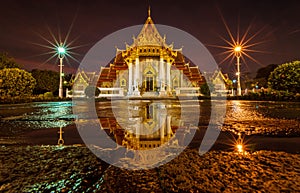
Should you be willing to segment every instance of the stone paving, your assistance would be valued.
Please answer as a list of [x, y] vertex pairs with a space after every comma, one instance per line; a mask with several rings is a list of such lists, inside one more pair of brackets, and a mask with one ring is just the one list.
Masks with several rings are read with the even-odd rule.
[[155, 169], [134, 171], [122, 169], [108, 165], [100, 160], [89, 151], [86, 147], [80, 146], [67, 146], [63, 147], [55, 146], [11, 146], [0, 146], [0, 192], [259, 192], [300, 192], [300, 154], [292, 154], [283, 152], [263, 151], [254, 152], [244, 155], [236, 154], [235, 152], [217, 151], [211, 151], [200, 157], [196, 149], [187, 149], [175, 159], [168, 163]]

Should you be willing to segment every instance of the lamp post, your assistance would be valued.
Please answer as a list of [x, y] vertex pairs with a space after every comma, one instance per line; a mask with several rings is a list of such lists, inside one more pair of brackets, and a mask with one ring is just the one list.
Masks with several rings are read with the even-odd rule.
[[62, 73], [63, 69], [62, 70], [63, 65], [62, 64], [64, 56], [65, 56], [66, 50], [63, 46], [62, 42], [60, 45], [60, 46], [57, 47], [59, 62], [60, 60], [59, 68], [60, 66], [60, 72], [59, 77], [60, 75], [59, 86], [59, 98], [63, 98], [63, 85], [62, 81], [63, 71]]
[[234, 53], [237, 60], [237, 74], [236, 72], [237, 78], [237, 95], [240, 96], [241, 96], [241, 90], [240, 75], [240, 59], [242, 51], [242, 46], [238, 45], [234, 47]]

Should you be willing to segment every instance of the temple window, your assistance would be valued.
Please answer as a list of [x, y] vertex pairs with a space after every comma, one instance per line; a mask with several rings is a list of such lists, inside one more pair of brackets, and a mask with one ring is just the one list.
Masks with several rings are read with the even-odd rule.
[[84, 86], [82, 85], [80, 85], [76, 88], [79, 90], [84, 90]]
[[125, 87], [126, 85], [126, 80], [125, 79], [121, 79], [120, 84], [121, 87]]

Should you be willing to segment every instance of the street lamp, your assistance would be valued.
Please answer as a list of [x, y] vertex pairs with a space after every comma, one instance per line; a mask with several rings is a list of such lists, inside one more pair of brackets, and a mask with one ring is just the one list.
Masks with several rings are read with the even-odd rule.
[[237, 95], [240, 96], [241, 96], [241, 91], [240, 76], [240, 59], [242, 51], [242, 46], [240, 45], [236, 45], [234, 48], [234, 52], [235, 56], [237, 59], [237, 74], [236, 72], [237, 78]]
[[72, 56], [71, 54], [77, 54], [71, 51], [82, 46], [71, 47], [72, 43], [76, 41], [74, 40], [69, 43], [67, 43], [68, 41], [72, 26], [72, 24], [70, 28], [67, 33], [67, 34], [63, 40], [62, 36], [59, 32], [59, 38], [56, 38], [54, 34], [49, 27], [48, 30], [50, 36], [48, 37], [52, 37], [52, 39], [48, 39], [39, 34], [38, 34], [46, 43], [47, 44], [34, 43], [32, 43], [41, 47], [50, 49], [52, 50], [40, 55], [52, 54], [51, 55], [44, 63], [46, 63], [52, 59], [57, 57], [58, 60], [59, 58], [59, 65], [58, 65], [60, 69], [59, 74], [59, 89], [58, 94], [59, 98], [63, 98], [63, 75], [64, 77], [63, 68], [63, 59], [65, 58], [68, 63], [69, 63], [68, 57], [75, 61], [76, 62], [80, 63], [77, 59]]
[[57, 47], [58, 57], [60, 61], [59, 68], [60, 66], [60, 72], [59, 77], [60, 75], [59, 88], [59, 98], [63, 98], [63, 85], [62, 81], [63, 71], [62, 73], [63, 69], [62, 70], [63, 65], [62, 64], [64, 56], [65, 56], [66, 50], [63, 46], [62, 42], [61, 44], [60, 42], [60, 46]]

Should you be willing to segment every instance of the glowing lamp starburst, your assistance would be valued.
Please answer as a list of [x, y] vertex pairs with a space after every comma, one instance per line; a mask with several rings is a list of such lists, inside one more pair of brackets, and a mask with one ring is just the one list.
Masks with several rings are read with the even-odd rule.
[[58, 46], [60, 47], [57, 47], [57, 50], [59, 54], [65, 54], [66, 53], [66, 49], [62, 46]]
[[254, 33], [255, 34], [250, 35], [250, 31], [252, 27], [252, 23], [248, 26], [243, 34], [240, 34], [240, 27], [238, 24], [237, 28], [237, 32], [235, 36], [230, 29], [222, 14], [220, 13], [221, 18], [224, 25], [225, 26], [228, 37], [228, 38], [224, 37], [219, 34], [216, 34], [228, 45], [213, 45], [209, 44], [207, 45], [213, 47], [218, 48], [226, 50], [220, 53], [220, 55], [224, 55], [224, 56], [223, 60], [218, 63], [221, 64], [230, 59], [229, 65], [230, 64], [231, 64], [235, 57], [237, 57], [241, 58], [241, 62], [242, 62], [247, 65], [246, 61], [246, 57], [247, 58], [258, 64], [260, 64], [260, 62], [258, 61], [249, 54], [252, 53], [269, 53], [267, 52], [255, 49], [255, 46], [262, 44], [266, 42], [267, 42], [266, 38], [262, 38], [261, 37], [262, 41], [258, 41], [254, 40], [262, 33], [266, 26], [261, 28]]
[[243, 139], [241, 133], [238, 133], [238, 137], [235, 141], [235, 147], [234, 145], [235, 150], [237, 153], [238, 154], [246, 155], [247, 153], [245, 146], [244, 137]]
[[243, 153], [244, 151], [244, 149], [243, 144], [237, 144], [236, 147], [238, 153]]
[[242, 47], [241, 46], [237, 46], [235, 47], [234, 48], [234, 52], [238, 53], [242, 51]]
[[78, 63], [80, 63], [77, 59], [72, 56], [73, 55], [79, 55], [72, 51], [72, 50], [83, 46], [70, 46], [74, 43], [75, 39], [71, 41], [69, 41], [69, 37], [75, 20], [75, 18], [74, 18], [64, 38], [62, 38], [62, 36], [60, 32], [60, 29], [58, 29], [58, 36], [55, 36], [51, 29], [47, 26], [48, 31], [50, 36], [50, 38], [45, 37], [38, 33], [37, 34], [39, 37], [45, 41], [43, 44], [39, 43], [31, 43], [42, 47], [47, 48], [49, 51], [46, 52], [38, 55], [38, 56], [49, 55], [51, 56], [42, 64], [44, 64], [48, 62], [54, 58], [56, 58], [55, 64], [56, 63], [59, 58], [59, 78], [60, 76], [59, 83], [59, 97], [62, 98], [63, 96], [63, 75], [64, 77], [63, 68], [63, 58], [70, 65], [69, 58]]
[[68, 39], [70, 31], [68, 32], [63, 42], [61, 39], [61, 35], [59, 33], [58, 39], [56, 38], [50, 29], [49, 28], [49, 32], [50, 34], [53, 39], [53, 41], [49, 40], [46, 38], [42, 36], [39, 36], [43, 39], [49, 44], [47, 45], [39, 44], [35, 44], [42, 47], [49, 48], [51, 51], [41, 55], [51, 54], [52, 56], [47, 59], [45, 63], [49, 61], [53, 58], [57, 57], [58, 60], [59, 58], [59, 98], [63, 98], [63, 75], [64, 77], [63, 68], [63, 59], [67, 59], [66, 60], [69, 64], [68, 57], [69, 57], [74, 60], [77, 61], [74, 57], [69, 54], [74, 54], [74, 52], [70, 51], [73, 48], [69, 46], [71, 45], [73, 41], [67, 44]]
[[[73, 45], [77, 38], [74, 39], [70, 41], [69, 42], [71, 30], [73, 25], [73, 23], [72, 23], [65, 36], [66, 37], [62, 37], [62, 35], [58, 29], [58, 35], [55, 35], [49, 27], [48, 28], [49, 35], [46, 35], [49, 37], [45, 37], [38, 33], [37, 34], [41, 39], [45, 41], [44, 43], [33, 43], [31, 44], [37, 45], [44, 48], [47, 48], [49, 51], [46, 52], [38, 55], [37, 56], [49, 55], [49, 57], [44, 63], [44, 64], [55, 58], [58, 59], [63, 57], [70, 66], [70, 59], [76, 62], [76, 63], [80, 63], [80, 61], [75, 58], [74, 55], [80, 55], [72, 50], [82, 47], [87, 45], [85, 45], [73, 46]], [[56, 59], [55, 64], [57, 61]]]
[[237, 73], [237, 96], [241, 96], [242, 94], [241, 79], [241, 71], [240, 67], [241, 63], [243, 63], [247, 65], [245, 59], [248, 58], [254, 62], [259, 64], [259, 62], [251, 56], [250, 57], [249, 52], [262, 52], [257, 50], [252, 49], [254, 46], [262, 43], [266, 41], [264, 41], [252, 43], [250, 43], [261, 31], [263, 28], [253, 35], [249, 37], [247, 37], [249, 33], [251, 26], [250, 24], [241, 38], [240, 37], [240, 30], [238, 25], [238, 28], [237, 33], [235, 37], [232, 33], [223, 16], [221, 15], [222, 19], [229, 37], [229, 39], [227, 39], [219, 35], [222, 40], [227, 44], [226, 46], [216, 45], [208, 45], [219, 48], [225, 49], [227, 50], [223, 52], [220, 54], [224, 54], [227, 56], [219, 63], [221, 64], [227, 60], [227, 59], [231, 58], [230, 63], [232, 63], [233, 59], [236, 58]]

